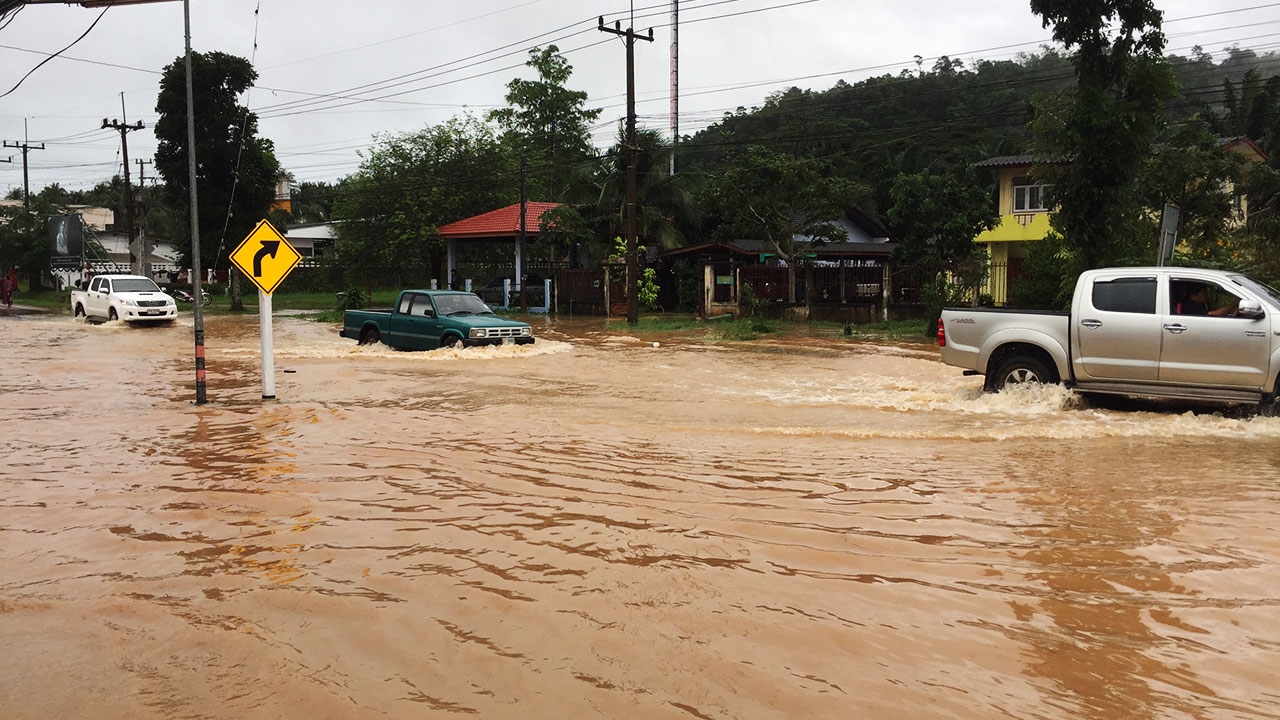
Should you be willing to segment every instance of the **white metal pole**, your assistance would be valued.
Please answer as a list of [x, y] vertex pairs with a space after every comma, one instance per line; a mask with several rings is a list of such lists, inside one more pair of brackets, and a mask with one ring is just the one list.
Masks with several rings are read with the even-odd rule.
[[262, 399], [275, 399], [274, 355], [273, 344], [272, 309], [272, 296], [259, 289], [260, 326], [262, 365]]

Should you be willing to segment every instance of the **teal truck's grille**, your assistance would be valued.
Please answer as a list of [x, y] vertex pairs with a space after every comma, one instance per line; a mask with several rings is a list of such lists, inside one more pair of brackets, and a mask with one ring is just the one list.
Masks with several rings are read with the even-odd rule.
[[487, 337], [516, 337], [524, 335], [524, 328], [516, 327], [502, 327], [498, 328], [487, 328]]

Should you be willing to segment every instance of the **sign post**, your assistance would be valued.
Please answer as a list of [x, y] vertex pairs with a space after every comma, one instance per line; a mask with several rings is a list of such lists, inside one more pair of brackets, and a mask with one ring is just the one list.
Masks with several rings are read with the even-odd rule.
[[258, 287], [259, 295], [261, 350], [263, 370], [262, 385], [262, 399], [275, 399], [274, 358], [272, 316], [272, 292], [300, 261], [301, 256], [265, 218], [255, 228], [230, 255], [230, 261]]

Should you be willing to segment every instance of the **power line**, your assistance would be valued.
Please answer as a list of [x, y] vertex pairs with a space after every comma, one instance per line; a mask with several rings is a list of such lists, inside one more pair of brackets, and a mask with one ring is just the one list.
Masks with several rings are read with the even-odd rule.
[[37, 70], [45, 64], [55, 58], [81, 41], [90, 33], [106, 13], [114, 4], [115, 0], [111, 0], [89, 27], [78, 38], [68, 45], [52, 55], [46, 58], [29, 71], [11, 89], [0, 95], [0, 99], [16, 91], [22, 84], [28, 78]]

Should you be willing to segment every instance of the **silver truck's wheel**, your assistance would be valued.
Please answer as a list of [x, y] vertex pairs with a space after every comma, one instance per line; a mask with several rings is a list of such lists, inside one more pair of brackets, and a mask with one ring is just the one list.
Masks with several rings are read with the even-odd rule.
[[74, 312], [74, 316], [79, 318], [87, 316], [84, 310], [83, 305], [78, 303], [75, 307]]
[[108, 321], [118, 321], [118, 314], [115, 308], [109, 308], [108, 317]]
[[359, 342], [360, 345], [370, 345], [380, 343], [380, 331], [376, 328], [368, 328], [361, 334]]
[[1009, 386], [1033, 383], [1040, 384], [1054, 382], [1053, 377], [1048, 368], [1041, 362], [1031, 357], [1022, 355], [1015, 355], [1001, 362], [991, 380], [990, 387], [993, 392], [998, 392]]

